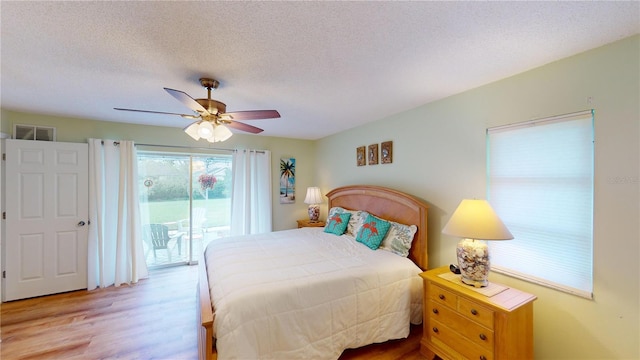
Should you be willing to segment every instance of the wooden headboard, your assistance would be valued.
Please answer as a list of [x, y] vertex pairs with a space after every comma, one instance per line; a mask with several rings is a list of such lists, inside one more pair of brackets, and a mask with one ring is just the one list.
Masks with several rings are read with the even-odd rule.
[[428, 263], [427, 240], [427, 212], [428, 206], [417, 198], [399, 191], [379, 186], [365, 185], [343, 186], [332, 190], [326, 195], [329, 200], [329, 208], [338, 206], [350, 210], [363, 210], [381, 218], [408, 225], [416, 225], [418, 228], [408, 257], [422, 269], [426, 271]]

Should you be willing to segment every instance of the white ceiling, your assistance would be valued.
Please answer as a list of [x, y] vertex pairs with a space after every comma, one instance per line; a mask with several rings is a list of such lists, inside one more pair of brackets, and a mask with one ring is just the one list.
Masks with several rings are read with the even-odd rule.
[[211, 97], [227, 104], [227, 111], [277, 109], [283, 118], [249, 122], [265, 130], [262, 135], [317, 139], [552, 62], [640, 32], [640, 2], [628, 2], [140, 2], [0, 2], [1, 21], [1, 105], [4, 109], [99, 120], [180, 127], [188, 125], [191, 121], [175, 116], [140, 114], [114, 111], [115, 107], [186, 113], [190, 111], [162, 89], [167, 87], [184, 91], [196, 98], [206, 98], [206, 90], [198, 84], [199, 77], [213, 77], [222, 83]]

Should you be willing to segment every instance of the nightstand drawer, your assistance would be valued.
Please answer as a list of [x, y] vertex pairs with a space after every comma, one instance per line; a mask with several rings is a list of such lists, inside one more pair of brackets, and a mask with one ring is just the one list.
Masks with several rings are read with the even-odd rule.
[[492, 360], [494, 357], [493, 349], [480, 346], [463, 337], [460, 337], [458, 332], [438, 321], [432, 320], [430, 329], [428, 329], [431, 341], [437, 344], [439, 342], [456, 351], [466, 359], [473, 359]]
[[491, 330], [469, 319], [455, 311], [433, 301], [429, 301], [427, 304], [429, 315], [431, 321], [430, 324], [437, 322], [443, 324], [455, 332], [465, 337], [470, 341], [478, 345], [487, 350], [492, 351], [494, 346], [494, 332]]
[[458, 311], [464, 316], [476, 322], [481, 324], [490, 329], [494, 329], [494, 312], [486, 307], [481, 306], [476, 303], [461, 297], [458, 303]]
[[431, 284], [430, 289], [429, 287], [430, 292], [430, 296], [433, 301], [447, 306], [453, 309], [457, 309], [457, 301], [458, 303], [457, 295], [450, 291], [444, 289], [444, 288]]
[[436, 321], [450, 325], [451, 323], [451, 319], [455, 316], [459, 316], [454, 309], [451, 309], [445, 305], [436, 301], [433, 299], [429, 299], [425, 305], [427, 310], [428, 316], [431, 321], [430, 324], [434, 321]]

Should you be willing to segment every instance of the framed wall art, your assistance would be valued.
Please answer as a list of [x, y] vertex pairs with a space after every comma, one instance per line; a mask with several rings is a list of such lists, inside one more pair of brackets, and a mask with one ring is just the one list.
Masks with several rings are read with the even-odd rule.
[[369, 165], [373, 165], [378, 164], [378, 145], [377, 143], [368, 146], [368, 163]]
[[393, 145], [392, 141], [388, 141], [386, 142], [382, 142], [381, 145], [381, 151], [380, 149], [381, 155], [380, 153], [381, 159], [381, 163], [384, 164], [392, 163], [392, 145]]
[[356, 149], [357, 166], [362, 166], [366, 165], [366, 153], [365, 146], [361, 146]]
[[296, 162], [295, 158], [281, 158], [280, 163], [280, 204], [288, 204], [295, 203], [295, 166]]

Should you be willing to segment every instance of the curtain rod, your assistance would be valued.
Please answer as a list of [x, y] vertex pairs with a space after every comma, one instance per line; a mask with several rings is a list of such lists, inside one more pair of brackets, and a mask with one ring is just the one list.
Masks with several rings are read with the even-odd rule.
[[[134, 141], [134, 145], [144, 146], [157, 147], [180, 148], [184, 149], [201, 150], [207, 150], [226, 151], [233, 152], [240, 151], [237, 149], [216, 148], [202, 147], [193, 147], [174, 145], [167, 145], [151, 144], [135, 143]], [[244, 149], [243, 151], [253, 151], [259, 153], [263, 153], [266, 151], [258, 150], [248, 150]], [[115, 145], [119, 145], [119, 141], [114, 141], [113, 144]], [[104, 141], [102, 141], [102, 144], [104, 144]]]
[[512, 128], [524, 127], [529, 126], [556, 121], [565, 120], [582, 116], [589, 115], [594, 116], [594, 109], [585, 110], [576, 112], [553, 116], [514, 123], [487, 128], [485, 132], [490, 133], [497, 132], [501, 130]]
[[179, 148], [185, 149], [200, 150], [212, 150], [225, 151], [229, 151], [231, 152], [236, 150], [234, 149], [219, 148], [199, 147], [180, 146], [178, 145], [167, 145], [151, 144], [135, 143], [134, 141], [134, 145], [145, 146], [158, 147]]

